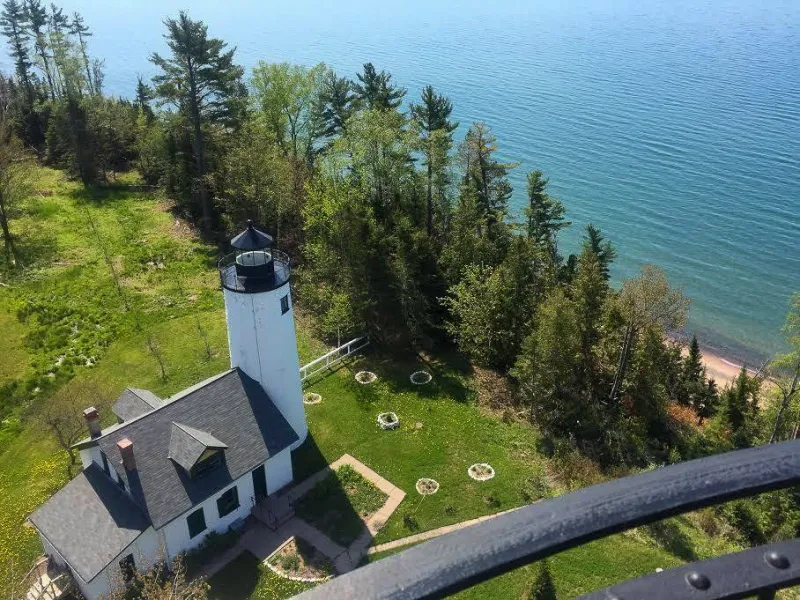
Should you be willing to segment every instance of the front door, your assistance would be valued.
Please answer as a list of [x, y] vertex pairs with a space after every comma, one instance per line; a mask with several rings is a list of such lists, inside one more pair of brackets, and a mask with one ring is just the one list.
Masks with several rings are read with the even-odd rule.
[[265, 469], [265, 465], [261, 465], [252, 471], [253, 484], [256, 501], [259, 501], [267, 496], [267, 486]]

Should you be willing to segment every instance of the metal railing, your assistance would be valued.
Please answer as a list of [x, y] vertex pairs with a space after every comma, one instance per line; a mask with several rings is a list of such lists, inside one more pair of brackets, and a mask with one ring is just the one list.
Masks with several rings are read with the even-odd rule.
[[361, 350], [369, 344], [369, 337], [364, 336], [352, 340], [332, 350], [324, 355], [305, 365], [300, 368], [301, 381], [305, 381], [312, 376], [332, 367], [336, 365], [349, 356]]
[[[339, 577], [299, 596], [304, 600], [331, 598], [366, 599], [401, 599], [440, 598], [525, 565], [584, 543], [684, 512], [767, 491], [785, 488], [800, 483], [800, 439], [684, 462], [586, 488], [528, 506], [432, 540]], [[625, 582], [586, 596], [594, 600], [660, 600], [668, 598], [727, 599], [747, 597], [772, 598], [775, 591], [800, 582], [800, 541], [792, 540], [688, 565]]]
[[254, 289], [248, 288], [246, 279], [238, 276], [236, 269], [236, 260], [238, 253], [231, 253], [222, 257], [218, 262], [221, 283], [224, 288], [238, 292], [258, 292], [279, 287], [288, 282], [291, 275], [291, 259], [285, 252], [275, 249], [269, 249], [268, 251], [272, 258], [274, 266], [274, 275], [269, 282], [262, 286], [258, 286]]

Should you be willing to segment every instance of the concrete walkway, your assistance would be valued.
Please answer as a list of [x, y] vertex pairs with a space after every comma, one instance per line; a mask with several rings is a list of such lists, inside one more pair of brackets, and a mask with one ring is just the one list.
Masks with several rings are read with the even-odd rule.
[[368, 548], [367, 554], [373, 554], [382, 552], [421, 542], [430, 539], [483, 522], [518, 509], [515, 508], [488, 515], [427, 531]]
[[325, 555], [331, 562], [339, 574], [345, 573], [357, 567], [365, 554], [374, 536], [383, 526], [405, 497], [405, 493], [352, 456], [345, 454], [325, 468], [311, 476], [288, 491], [287, 495], [293, 502], [300, 498], [335, 470], [344, 465], [349, 465], [389, 497], [383, 506], [364, 523], [365, 527], [363, 533], [346, 548], [335, 542], [326, 535], [299, 517], [294, 516], [276, 530], [272, 530], [259, 520], [248, 528], [234, 546], [206, 564], [200, 575], [204, 578], [211, 577], [246, 550], [253, 554], [261, 561], [265, 561], [292, 536], [299, 537], [307, 541]]

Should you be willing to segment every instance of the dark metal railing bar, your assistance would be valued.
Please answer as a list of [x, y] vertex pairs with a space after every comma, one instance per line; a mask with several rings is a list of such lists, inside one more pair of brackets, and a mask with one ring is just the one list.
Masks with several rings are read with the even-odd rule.
[[648, 575], [582, 596], [579, 600], [663, 600], [679, 598], [696, 598], [704, 600], [732, 600], [757, 596], [759, 600], [773, 600], [777, 589], [781, 589], [800, 583], [800, 540], [790, 540], [681, 566], [661, 572]]
[[534, 561], [599, 538], [688, 511], [767, 491], [789, 487], [800, 482], [800, 439], [688, 461], [589, 487], [555, 498], [530, 505], [462, 530], [442, 536], [339, 577], [301, 595], [304, 600], [328, 598], [371, 599], [440, 598]]

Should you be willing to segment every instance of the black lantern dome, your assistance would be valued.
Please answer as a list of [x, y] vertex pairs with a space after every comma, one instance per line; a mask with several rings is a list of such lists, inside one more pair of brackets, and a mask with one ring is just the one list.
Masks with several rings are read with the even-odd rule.
[[274, 240], [270, 235], [255, 227], [252, 220], [248, 220], [246, 229], [231, 239], [230, 243], [235, 252], [220, 261], [220, 273], [223, 287], [232, 291], [253, 293], [272, 290], [288, 282], [289, 276], [289, 259], [284, 253], [271, 248]]
[[252, 220], [248, 220], [246, 229], [231, 239], [231, 246], [238, 251], [247, 251], [262, 250], [270, 248], [274, 240], [271, 236], [255, 227]]

